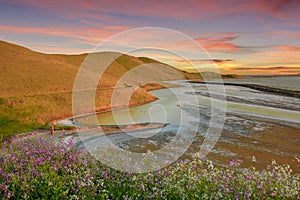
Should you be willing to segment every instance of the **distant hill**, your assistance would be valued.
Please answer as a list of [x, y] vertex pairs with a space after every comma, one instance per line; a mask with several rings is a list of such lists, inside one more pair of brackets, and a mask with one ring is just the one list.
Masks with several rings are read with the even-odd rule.
[[[0, 41], [0, 120], [0, 134], [9, 135], [24, 131], [33, 127], [38, 127], [54, 119], [63, 118], [72, 114], [72, 90], [77, 71], [88, 54], [74, 55], [45, 54], [33, 51], [24, 47], [2, 41]], [[170, 73], [169, 66], [153, 59], [144, 57], [139, 58], [115, 52], [106, 52], [102, 53], [95, 53], [104, 59], [110, 56], [119, 56], [107, 69], [104, 75], [100, 80], [96, 100], [96, 105], [99, 110], [110, 109], [110, 97], [113, 87], [120, 77], [133, 68], [145, 64], [149, 64], [153, 65], [158, 64], [161, 66], [159, 70], [154, 71], [150, 74], [140, 74], [134, 79], [133, 83], [142, 85], [144, 78], [156, 80], [171, 80], [179, 78], [175, 72], [179, 73], [189, 79], [196, 78], [200, 78], [200, 74], [195, 74], [184, 72], [174, 68], [174, 73]], [[150, 88], [144, 87], [134, 93], [131, 103], [135, 105], [155, 100], [155, 99], [147, 90], [157, 87], [152, 85]]]

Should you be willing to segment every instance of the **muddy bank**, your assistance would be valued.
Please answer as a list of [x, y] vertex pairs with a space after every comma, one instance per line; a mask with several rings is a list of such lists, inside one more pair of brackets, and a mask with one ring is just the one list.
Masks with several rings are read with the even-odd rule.
[[[209, 154], [208, 158], [222, 164], [228, 163], [232, 159], [239, 159], [243, 160], [242, 167], [248, 167], [253, 166], [259, 169], [263, 169], [267, 166], [274, 160], [280, 164], [289, 164], [292, 168], [294, 172], [300, 169], [300, 164], [297, 160], [300, 154], [300, 149], [298, 146], [300, 142], [299, 130], [292, 127], [283, 126], [274, 124], [273, 126], [263, 131], [258, 131], [251, 135], [236, 135], [229, 133], [223, 133], [221, 139], [217, 143], [215, 147], [215, 151]], [[223, 155], [219, 153], [218, 154], [218, 150], [225, 152]]]
[[195, 81], [189, 81], [190, 83], [207, 84], [224, 85], [235, 86], [246, 87], [252, 89], [269, 93], [284, 96], [291, 97], [300, 98], [300, 91], [283, 89], [260, 85], [255, 84], [233, 83], [228, 83], [224, 82], [224, 83], [217, 82], [213, 82]]
[[[260, 170], [265, 169], [274, 160], [279, 164], [289, 164], [295, 173], [300, 169], [300, 163], [296, 160], [300, 158], [300, 149], [298, 146], [300, 140], [298, 128], [273, 124], [271, 127], [262, 131], [257, 131], [251, 135], [235, 134], [225, 131], [224, 131], [211, 152], [203, 159], [208, 159], [219, 165], [225, 165], [234, 159], [238, 159], [242, 160], [241, 167], [254, 167]], [[161, 133], [154, 136], [156, 138], [146, 139], [137, 139], [120, 143], [119, 142], [118, 146], [132, 152], [141, 153], [148, 151], [155, 151], [160, 149], [171, 141], [177, 135], [171, 132], [161, 134]], [[204, 138], [200, 132], [195, 138], [193, 142], [188, 149], [179, 159], [191, 159], [194, 154], [200, 151]]]
[[[226, 100], [231, 102], [240, 103], [246, 104], [263, 106], [270, 107], [285, 109], [289, 110], [300, 111], [300, 107], [299, 104], [295, 104], [294, 102], [285, 102], [284, 104], [281, 102], [271, 102], [266, 100], [260, 99], [254, 99], [248, 98], [250, 99], [241, 98], [234, 96], [226, 95]], [[210, 97], [215, 99], [222, 100], [224, 99], [223, 95], [214, 94], [212, 95], [208, 92], [194, 92], [194, 94], [199, 95], [206, 97]], [[192, 93], [190, 92], [189, 92], [187, 93]]]
[[110, 125], [92, 126], [85, 126], [77, 129], [79, 133], [92, 132], [103, 132], [103, 134], [107, 135], [123, 133], [137, 131], [149, 130], [158, 128], [162, 128], [166, 126], [168, 124], [160, 123], [143, 123], [139, 124], [135, 124], [117, 125]]

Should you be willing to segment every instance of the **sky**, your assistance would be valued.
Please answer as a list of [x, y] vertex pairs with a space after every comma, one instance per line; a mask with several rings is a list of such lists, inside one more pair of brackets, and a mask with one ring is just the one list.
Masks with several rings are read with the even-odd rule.
[[[193, 71], [190, 64], [194, 64], [206, 70], [213, 64], [223, 73], [231, 73], [247, 75], [260, 74], [300, 74], [300, 0], [294, 0], [204, 0], [187, 0], [183, 1], [175, 0], [154, 0], [150, 1], [132, 0], [114, 1], [92, 0], [74, 0], [70, 1], [54, 0], [50, 1], [38, 0], [0, 0], [0, 40], [6, 41], [28, 47], [33, 50], [45, 53], [52, 53], [75, 54], [90, 52], [102, 42], [107, 41], [114, 46], [113, 50], [117, 49], [128, 54], [127, 47], [136, 46], [154, 48], [159, 46], [164, 52], [158, 50], [140, 51], [137, 55], [151, 57], [188, 71]], [[201, 48], [190, 47], [195, 41]], [[187, 37], [173, 35], [177, 30], [179, 35], [184, 33]], [[172, 51], [181, 55], [179, 56], [170, 56]], [[157, 29], [153, 28], [142, 29], [142, 27], [158, 27]], [[206, 52], [197, 53], [201, 49]], [[131, 30], [139, 27], [137, 31]]]

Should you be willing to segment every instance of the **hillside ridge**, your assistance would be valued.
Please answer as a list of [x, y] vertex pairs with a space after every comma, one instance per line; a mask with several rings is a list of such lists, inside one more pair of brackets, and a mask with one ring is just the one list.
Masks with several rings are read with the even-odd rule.
[[[34, 51], [24, 47], [6, 42], [0, 41], [0, 110], [0, 134], [9, 135], [29, 130], [43, 126], [48, 122], [53, 120], [72, 116], [72, 95], [73, 87], [77, 72], [79, 68], [89, 54], [68, 55], [58, 54], [46, 54]], [[100, 53], [93, 53], [92, 55], [103, 59], [120, 54], [120, 56], [107, 67], [99, 82], [96, 92], [96, 96], [95, 103], [96, 111], [107, 110], [111, 109], [111, 97], [113, 89], [118, 80], [130, 70], [143, 64], [161, 66], [153, 69], [150, 74], [145, 73], [139, 74], [130, 81], [130, 84], [123, 84], [124, 89], [133, 84], [143, 86], [132, 95], [129, 106], [133, 106], [143, 104], [157, 99], [147, 91], [153, 89], [158, 89], [162, 86], [152, 85], [143, 87], [145, 79], [157, 81], [178, 79], [178, 73], [187, 78], [201, 77], [178, 70], [169, 70], [171, 66], [165, 64], [150, 58], [140, 58], [116, 52], [102, 52]], [[126, 105], [117, 105], [121, 107]]]

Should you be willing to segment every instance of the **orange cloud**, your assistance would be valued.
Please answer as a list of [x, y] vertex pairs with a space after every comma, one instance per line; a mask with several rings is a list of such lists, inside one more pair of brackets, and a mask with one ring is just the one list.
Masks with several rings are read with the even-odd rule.
[[206, 62], [211, 63], [216, 63], [220, 64], [230, 62], [234, 60], [231, 59], [194, 59], [190, 60], [178, 60], [175, 62], [183, 63], [185, 63], [190, 64], [188, 63], [193, 62], [208, 63]]
[[231, 70], [284, 70], [291, 69], [295, 70], [296, 69], [300, 70], [300, 67], [294, 67], [280, 66], [277, 66], [273, 67], [238, 67], [228, 68]]
[[278, 45], [280, 46], [276, 46], [275, 48], [285, 51], [300, 51], [300, 47], [296, 46], [286, 45]]
[[233, 71], [240, 74], [296, 74], [300, 73], [300, 67], [296, 67], [280, 66], [276, 66], [274, 67], [235, 67], [225, 68], [228, 70]]
[[242, 50], [242, 47], [236, 45], [231, 43], [227, 43], [217, 42], [219, 43], [214, 43], [202, 46], [207, 50], [210, 51], [219, 52], [223, 52], [225, 53], [230, 52], [228, 53], [233, 52], [237, 52]]

